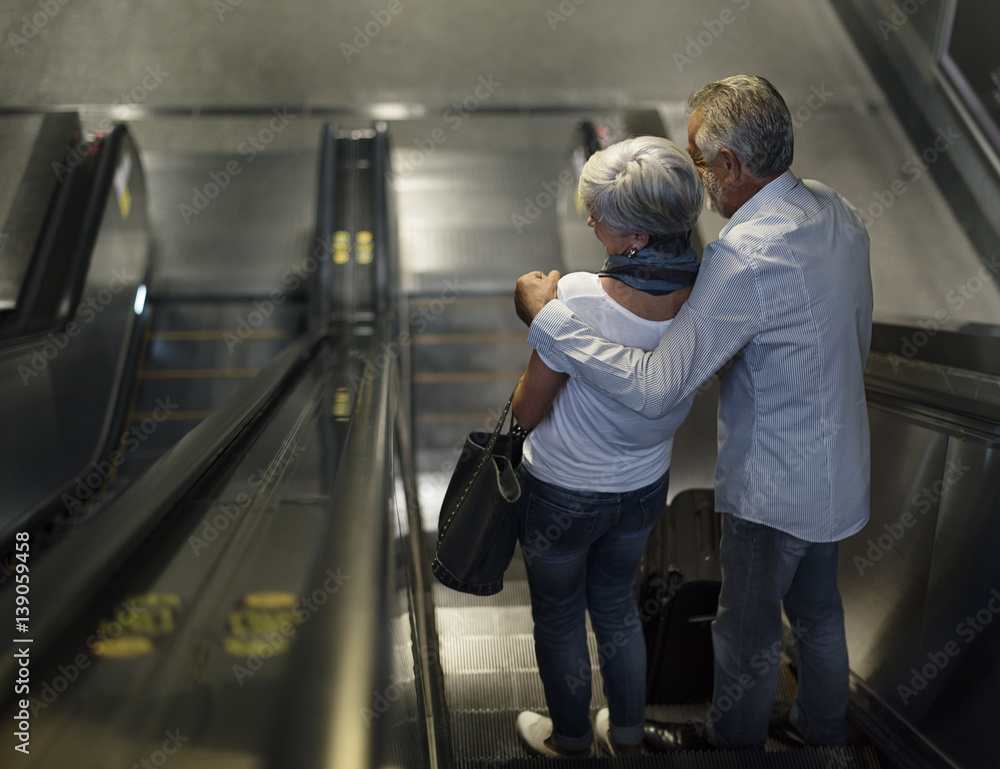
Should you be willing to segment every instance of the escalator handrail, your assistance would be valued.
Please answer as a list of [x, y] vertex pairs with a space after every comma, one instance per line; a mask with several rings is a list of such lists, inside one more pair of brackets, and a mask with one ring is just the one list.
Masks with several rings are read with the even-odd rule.
[[[389, 682], [386, 668], [392, 559], [388, 515], [392, 473], [394, 409], [390, 386], [394, 367], [391, 363], [375, 368], [361, 381], [332, 492], [335, 508], [308, 584], [324, 584], [331, 570], [346, 581], [336, 601], [332, 601], [303, 628], [283, 701], [290, 703], [268, 756], [268, 767], [321, 767], [338, 766], [374, 767], [385, 723], [373, 722], [370, 729], [359, 728], [358, 714], [372, 705], [373, 691]], [[372, 359], [391, 337], [388, 321], [383, 319], [372, 339]]]
[[960, 324], [928, 318], [883, 317], [872, 323], [872, 334], [871, 351], [881, 353], [907, 361], [911, 360], [962, 369], [1000, 377], [1000, 326], [981, 324]]
[[[96, 157], [87, 155], [77, 167], [69, 169], [57, 188], [45, 220], [44, 229], [37, 244], [18, 299], [18, 323], [0, 335], [0, 348], [16, 349], [29, 344], [45, 334], [64, 327], [72, 317], [67, 308], [77, 308], [81, 299], [93, 252], [113, 183], [119, 152], [128, 133], [127, 127], [120, 123], [106, 136], [98, 141]], [[53, 273], [62, 278], [53, 282]]]
[[[76, 613], [121, 566], [135, 549], [167, 516], [229, 446], [264, 413], [294, 379], [327, 336], [324, 332], [318, 331], [295, 342], [258, 373], [256, 377], [183, 438], [93, 520], [59, 543], [31, 568], [31, 635], [34, 643], [32, 654], [38, 657], [72, 620]], [[15, 617], [16, 598], [12, 579], [0, 596], [0, 611], [6, 617]], [[16, 660], [9, 654], [0, 659], [0, 679], [13, 680]]]

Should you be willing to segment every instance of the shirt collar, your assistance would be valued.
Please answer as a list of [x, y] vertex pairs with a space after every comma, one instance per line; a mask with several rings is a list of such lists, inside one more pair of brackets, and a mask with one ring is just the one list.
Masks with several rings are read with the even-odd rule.
[[774, 201], [787, 196], [790, 192], [800, 181], [790, 170], [786, 171], [768, 183], [738, 209], [720, 233], [720, 238], [724, 235], [733, 227], [751, 220], [760, 211]]

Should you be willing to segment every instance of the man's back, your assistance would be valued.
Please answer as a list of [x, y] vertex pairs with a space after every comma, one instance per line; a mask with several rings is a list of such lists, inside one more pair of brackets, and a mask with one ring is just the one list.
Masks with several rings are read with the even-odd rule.
[[716, 478], [718, 509], [816, 541], [835, 541], [860, 529], [868, 518], [868, 427], [862, 375], [870, 344], [872, 303], [868, 236], [858, 215], [841, 197], [820, 183], [799, 181], [788, 172], [766, 186], [734, 215], [718, 240], [706, 249], [706, 263], [688, 305], [705, 323], [720, 319], [736, 320], [749, 340], [722, 376], [719, 419], [719, 455]]

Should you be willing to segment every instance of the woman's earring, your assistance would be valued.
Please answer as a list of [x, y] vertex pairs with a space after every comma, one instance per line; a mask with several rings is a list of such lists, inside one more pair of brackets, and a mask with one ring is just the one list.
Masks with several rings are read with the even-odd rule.
[[634, 247], [632, 247], [627, 254], [628, 258], [630, 258], [634, 257], [638, 250]]

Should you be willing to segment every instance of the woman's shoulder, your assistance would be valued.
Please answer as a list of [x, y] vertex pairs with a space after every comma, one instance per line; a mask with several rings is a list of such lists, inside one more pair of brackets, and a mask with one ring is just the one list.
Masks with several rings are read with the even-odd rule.
[[600, 296], [604, 293], [601, 286], [599, 277], [595, 273], [587, 272], [574, 272], [562, 276], [558, 283], [558, 298], [563, 301], [575, 298], [591, 296]]

